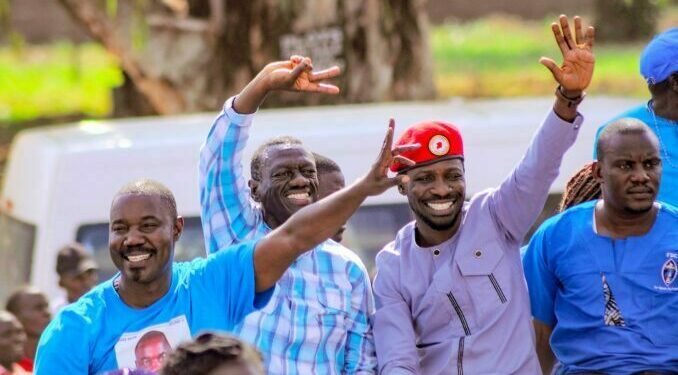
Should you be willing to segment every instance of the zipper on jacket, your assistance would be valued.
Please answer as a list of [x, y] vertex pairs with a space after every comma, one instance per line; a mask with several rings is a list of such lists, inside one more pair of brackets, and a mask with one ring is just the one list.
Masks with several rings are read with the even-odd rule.
[[494, 288], [498, 296], [501, 303], [503, 304], [507, 302], [507, 299], [504, 294], [502, 289], [501, 288], [494, 275], [492, 273], [488, 275], [488, 277]]

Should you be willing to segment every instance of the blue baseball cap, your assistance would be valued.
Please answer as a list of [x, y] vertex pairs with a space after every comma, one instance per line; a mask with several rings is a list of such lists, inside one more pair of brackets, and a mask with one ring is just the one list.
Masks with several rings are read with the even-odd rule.
[[640, 74], [644, 77], [648, 84], [655, 84], [666, 80], [670, 75], [678, 70], [678, 26], [655, 36], [652, 40], [646, 47], [641, 55], [640, 62]]

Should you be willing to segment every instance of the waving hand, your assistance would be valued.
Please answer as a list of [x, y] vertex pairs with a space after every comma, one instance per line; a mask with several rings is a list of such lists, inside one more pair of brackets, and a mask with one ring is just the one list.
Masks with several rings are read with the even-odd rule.
[[582, 29], [581, 19], [577, 16], [574, 17], [575, 34], [573, 39], [568, 20], [565, 15], [561, 15], [559, 19], [560, 24], [553, 22], [552, 29], [556, 41], [561, 51], [563, 59], [563, 64], [559, 67], [553, 59], [542, 57], [539, 61], [550, 70], [556, 80], [566, 92], [580, 92], [585, 90], [591, 82], [594, 68], [595, 58], [592, 49], [595, 36], [595, 31], [593, 27], [589, 25], [584, 36]]

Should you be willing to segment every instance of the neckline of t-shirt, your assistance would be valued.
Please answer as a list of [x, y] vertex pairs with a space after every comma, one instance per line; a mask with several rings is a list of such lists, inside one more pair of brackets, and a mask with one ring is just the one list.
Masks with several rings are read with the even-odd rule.
[[109, 295], [110, 299], [114, 300], [121, 308], [131, 313], [144, 313], [160, 309], [164, 306], [164, 302], [170, 298], [171, 292], [176, 288], [177, 276], [176, 264], [172, 264], [172, 279], [167, 292], [160, 298], [147, 307], [140, 308], [129, 306], [131, 305], [126, 304], [115, 288], [115, 281], [120, 279], [121, 275], [118, 271], [112, 278], [107, 281], [106, 291]]
[[625, 241], [631, 239], [640, 239], [648, 237], [653, 234], [656, 229], [657, 225], [664, 210], [664, 206], [660, 201], [655, 201], [654, 204], [657, 204], [657, 214], [654, 222], [652, 226], [649, 231], [642, 235], [638, 236], [629, 236], [625, 238], [621, 238], [617, 239], [606, 236], [600, 235], [598, 232], [596, 220], [595, 215], [595, 211], [598, 200], [597, 199], [593, 205], [592, 204], [591, 224], [590, 226], [593, 232], [593, 234], [599, 237], [608, 239], [616, 241]]

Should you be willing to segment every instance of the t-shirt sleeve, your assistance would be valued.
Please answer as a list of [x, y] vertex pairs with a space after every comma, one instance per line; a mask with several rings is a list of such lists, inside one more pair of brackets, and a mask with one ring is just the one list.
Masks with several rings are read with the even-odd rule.
[[206, 262], [203, 279], [207, 290], [214, 291], [209, 293], [222, 301], [230, 325], [238, 324], [247, 314], [266, 305], [272, 296], [274, 288], [261, 293], [256, 293], [255, 283], [254, 252], [258, 239], [231, 246], [208, 257]]
[[535, 234], [528, 245], [523, 260], [523, 266], [529, 292], [532, 316], [536, 319], [551, 327], [555, 325], [556, 321], [554, 310], [554, 303], [558, 285], [557, 279], [547, 261], [548, 241], [547, 232], [543, 226]]
[[34, 373], [42, 375], [79, 374], [89, 374], [89, 346], [87, 340], [88, 329], [83, 318], [65, 309], [48, 325], [41, 336], [37, 350]]

